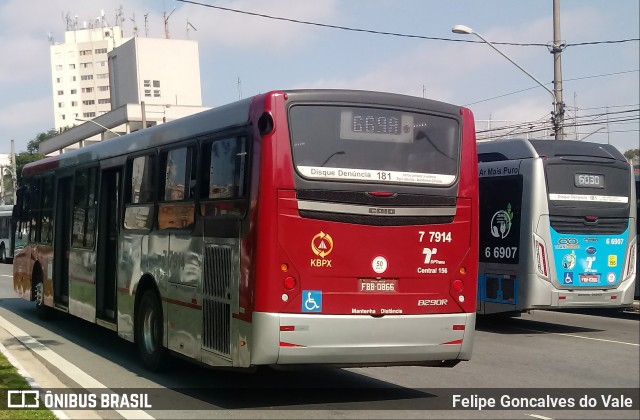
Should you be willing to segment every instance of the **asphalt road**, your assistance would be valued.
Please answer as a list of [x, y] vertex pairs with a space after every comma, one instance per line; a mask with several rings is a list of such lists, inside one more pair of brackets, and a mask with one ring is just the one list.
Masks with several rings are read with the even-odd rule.
[[[518, 318], [498, 319], [482, 319], [478, 321], [472, 360], [451, 368], [401, 367], [347, 369], [315, 368], [276, 370], [267, 368], [250, 373], [209, 369], [176, 358], [166, 372], [150, 373], [141, 367], [134, 345], [119, 338], [116, 333], [61, 313], [54, 321], [43, 322], [36, 317], [33, 303], [16, 298], [12, 288], [11, 265], [0, 265], [0, 317], [28, 334], [52, 352], [108, 388], [126, 388], [129, 392], [147, 392], [153, 402], [153, 408], [144, 411], [151, 418], [303, 418], [513, 418], [517, 419], [606, 418], [639, 419], [638, 408], [622, 410], [604, 409], [604, 403], [624, 404], [630, 393], [636, 405], [640, 399], [640, 313], [617, 310], [600, 310], [565, 312], [536, 311]], [[70, 388], [78, 388], [84, 382], [64, 363], [55, 363], [42, 359], [44, 366]], [[536, 398], [544, 398], [548, 406], [562, 399], [573, 400], [575, 410], [541, 409]], [[477, 404], [489, 404], [492, 397], [498, 408], [516, 404], [516, 409], [478, 410]], [[132, 418], [129, 412], [99, 411], [104, 418]], [[583, 396], [596, 399], [596, 408], [582, 407], [580, 401]], [[39, 372], [28, 372], [37, 379]], [[473, 408], [463, 409], [464, 402]], [[526, 403], [536, 406], [521, 407]]]

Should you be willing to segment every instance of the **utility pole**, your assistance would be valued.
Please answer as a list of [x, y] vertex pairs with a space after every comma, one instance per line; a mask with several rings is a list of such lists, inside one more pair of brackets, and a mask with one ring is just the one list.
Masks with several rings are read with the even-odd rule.
[[554, 57], [554, 94], [555, 98], [554, 117], [553, 124], [554, 122], [555, 139], [560, 140], [565, 139], [564, 132], [564, 107], [562, 81], [561, 54], [562, 50], [565, 46], [561, 41], [560, 37], [560, 0], [553, 0], [553, 44], [550, 50]]
[[4, 166], [0, 165], [0, 203], [4, 205], [5, 204], [5, 200], [4, 198], [5, 194], [4, 187], [4, 183], [5, 171]]
[[13, 200], [13, 202], [14, 206], [17, 202], [17, 181], [16, 162], [16, 158], [14, 140], [15, 139], [11, 139], [11, 154], [12, 178]]
[[575, 136], [575, 140], [578, 141], [579, 141], [578, 127], [578, 120], [577, 122], [578, 114], [577, 99], [577, 95], [575, 91], [574, 92], [574, 103], [575, 115], [574, 122]]
[[[455, 25], [452, 29], [452, 33], [465, 34], [474, 34], [489, 46], [513, 64], [524, 73], [539, 84], [543, 88], [551, 95], [553, 99], [554, 109], [551, 114], [554, 134], [556, 139], [563, 139], [563, 131], [562, 126], [564, 109], [564, 105], [561, 99], [558, 100], [557, 94], [512, 59], [485, 38], [477, 32], [464, 25]], [[558, 66], [558, 72], [560, 75], [556, 80], [560, 80], [560, 84], [561, 82], [561, 72]], [[554, 8], [556, 4], [560, 0], [554, 0]], [[562, 94], [561, 85], [560, 86], [560, 98]], [[559, 15], [558, 17], [558, 29], [559, 27]], [[554, 27], [555, 25], [555, 16], [554, 18]], [[559, 37], [559, 30], [558, 32], [558, 39]], [[556, 63], [559, 63], [559, 59]]]

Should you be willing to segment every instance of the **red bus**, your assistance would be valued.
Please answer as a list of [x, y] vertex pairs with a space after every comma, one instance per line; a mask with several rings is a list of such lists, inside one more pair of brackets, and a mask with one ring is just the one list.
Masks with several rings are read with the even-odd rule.
[[417, 365], [450, 366], [470, 358], [474, 336], [478, 250], [478, 188], [474, 120], [469, 109], [420, 98], [377, 92], [336, 90], [275, 91], [26, 165], [16, 211], [17, 230], [25, 239], [15, 253], [14, 286], [18, 295], [35, 302], [38, 313], [45, 318], [57, 309], [111, 329], [127, 340], [136, 342], [144, 365], [151, 370], [161, 367], [167, 353], [175, 353], [212, 366], [243, 367], [283, 364], [325, 364], [351, 366]]

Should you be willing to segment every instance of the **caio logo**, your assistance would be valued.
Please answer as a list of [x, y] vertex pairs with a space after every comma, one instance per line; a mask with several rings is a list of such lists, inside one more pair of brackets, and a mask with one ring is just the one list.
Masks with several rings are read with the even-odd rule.
[[370, 214], [389, 215], [395, 215], [396, 211], [395, 209], [391, 208], [369, 208], [369, 212]]

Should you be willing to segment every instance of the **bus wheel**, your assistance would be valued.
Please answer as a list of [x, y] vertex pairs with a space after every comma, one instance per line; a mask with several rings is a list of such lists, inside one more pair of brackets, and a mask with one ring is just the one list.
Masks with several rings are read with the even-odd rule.
[[36, 312], [38, 317], [42, 320], [47, 320], [52, 318], [53, 313], [52, 308], [45, 305], [44, 300], [44, 287], [42, 281], [37, 281], [37, 282], [34, 288], [34, 295], [36, 306]]
[[156, 293], [152, 290], [147, 290], [143, 294], [136, 312], [135, 333], [137, 347], [144, 366], [149, 370], [154, 371], [161, 370], [166, 360], [166, 351], [163, 346], [163, 316], [160, 301]]

